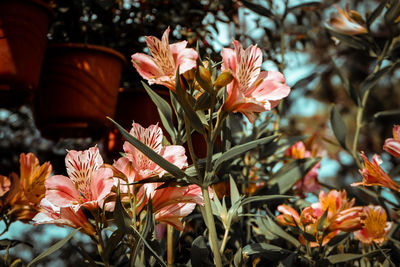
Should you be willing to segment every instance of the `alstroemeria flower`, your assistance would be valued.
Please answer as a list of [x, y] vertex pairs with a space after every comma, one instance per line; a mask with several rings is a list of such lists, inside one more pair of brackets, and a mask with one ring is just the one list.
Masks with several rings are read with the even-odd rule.
[[21, 220], [19, 221], [27, 222], [31, 220], [38, 211], [40, 202], [43, 198], [45, 193], [45, 186], [44, 184], [46, 180], [50, 175], [52, 170], [52, 165], [48, 162], [40, 165], [38, 158], [32, 153], [25, 154], [23, 152], [20, 156], [20, 176], [14, 173], [13, 173], [8, 177], [2, 176], [1, 186], [4, 194], [9, 191], [9, 193], [0, 209], [9, 208], [7, 215], [10, 221]]
[[380, 206], [376, 206], [370, 205], [364, 208], [365, 218], [363, 222], [365, 224], [361, 230], [354, 232], [355, 238], [366, 244], [370, 244], [373, 242], [380, 244], [382, 244], [384, 241], [394, 222], [387, 222], [387, 215], [385, 210]]
[[136, 53], [131, 57], [133, 65], [141, 76], [149, 82], [149, 84], [159, 84], [168, 87], [170, 90], [175, 91], [175, 85], [176, 73], [179, 66], [179, 74], [182, 74], [196, 66], [196, 60], [198, 57], [197, 53], [194, 49], [186, 48], [187, 41], [183, 41], [172, 44], [169, 44], [169, 34], [170, 30], [168, 26], [164, 33], [161, 40], [153, 36], [146, 37], [146, 42], [152, 57], [142, 53]]
[[[297, 227], [309, 234], [314, 236], [316, 241], [309, 242], [310, 247], [314, 247], [327, 244], [339, 231], [350, 232], [361, 229], [363, 216], [363, 207], [352, 207], [354, 204], [354, 198], [350, 201], [347, 200], [347, 196], [345, 191], [340, 191], [332, 190], [327, 194], [321, 190], [319, 197], [319, 202], [314, 203], [310, 206], [303, 209], [300, 215], [295, 209], [287, 205], [278, 205], [278, 211], [282, 213], [277, 216], [278, 223], [286, 226]], [[302, 234], [299, 235], [299, 241], [303, 244], [308, 243]], [[320, 221], [327, 210], [328, 210], [324, 221]], [[318, 225], [322, 225], [322, 230], [318, 231]]]
[[[321, 165], [319, 161], [318, 163], [314, 165], [312, 169], [301, 179], [295, 184], [294, 189], [295, 193], [302, 197], [306, 197], [304, 193], [313, 193], [319, 191], [320, 187], [318, 177], [318, 171]], [[294, 159], [301, 159], [308, 158], [312, 157], [311, 152], [306, 149], [304, 142], [300, 141], [290, 147], [285, 153], [285, 155]]]
[[95, 236], [95, 230], [94, 228], [80, 208], [76, 210], [72, 207], [58, 207], [54, 205], [45, 198], [41, 201], [41, 207], [42, 211], [36, 215], [33, 219], [35, 224], [54, 224], [60, 226], [68, 226], [76, 229], [81, 227], [81, 231], [85, 233], [90, 236]]
[[[133, 123], [130, 132], [130, 134], [146, 145], [151, 148], [157, 153], [173, 164], [182, 169], [182, 168], [187, 167], [187, 158], [185, 154], [185, 147], [177, 145], [162, 146], [163, 133], [161, 128], [157, 125], [152, 125], [147, 128], [142, 127], [139, 123]], [[123, 146], [126, 156], [132, 164], [136, 174], [137, 174], [136, 181], [137, 181], [157, 175], [162, 176], [166, 171], [159, 166], [128, 142], [125, 142]]]
[[393, 156], [400, 158], [400, 125], [394, 125], [393, 130], [393, 138], [390, 138], [386, 139], [383, 148], [384, 150]]
[[46, 189], [46, 198], [54, 205], [60, 207], [65, 207], [74, 206], [77, 208], [83, 205], [87, 208], [97, 208], [99, 204], [102, 207], [104, 199], [110, 192], [114, 182], [112, 178], [113, 174], [111, 169], [103, 167], [103, 160], [97, 147], [92, 147], [84, 151], [78, 151], [72, 150], [68, 152], [65, 160], [67, 171], [69, 177], [61, 175], [56, 175], [49, 178], [45, 183]]
[[285, 84], [285, 79], [282, 73], [275, 71], [261, 71], [262, 59], [262, 50], [256, 46], [251, 46], [244, 50], [240, 43], [234, 39], [233, 44], [235, 49], [225, 48], [222, 51], [222, 59], [223, 57], [222, 71], [230, 69], [234, 78], [233, 82], [229, 83], [227, 87], [228, 96], [222, 108], [227, 112], [241, 112], [248, 118], [250, 122], [254, 122], [256, 118], [256, 113], [270, 110], [279, 104], [281, 99], [285, 97], [289, 94], [290, 90], [289, 86]]
[[140, 188], [136, 198], [141, 199], [144, 194], [145, 196], [145, 200], [139, 208], [143, 207], [151, 197], [153, 210], [155, 217], [155, 221], [170, 224], [178, 230], [183, 230], [183, 225], [181, 221], [181, 218], [188, 216], [194, 209], [197, 204], [204, 205], [204, 201], [200, 187], [196, 185], [192, 185], [183, 187], [169, 187], [157, 189], [163, 183], [147, 183]]
[[362, 182], [352, 183], [351, 186], [357, 186], [361, 185], [366, 186], [381, 186], [389, 188], [396, 191], [400, 191], [400, 186], [395, 183], [385, 172], [380, 166], [382, 162], [381, 158], [376, 154], [374, 154], [373, 158], [371, 163], [362, 151], [361, 155], [364, 161], [364, 169], [359, 171], [362, 176], [363, 180]]
[[326, 25], [328, 28], [340, 33], [350, 35], [354, 35], [363, 34], [367, 33], [367, 29], [358, 22], [355, 18], [358, 18], [362, 16], [358, 13], [359, 12], [353, 10], [347, 11], [344, 10], [337, 7], [338, 13], [332, 15], [329, 21]]

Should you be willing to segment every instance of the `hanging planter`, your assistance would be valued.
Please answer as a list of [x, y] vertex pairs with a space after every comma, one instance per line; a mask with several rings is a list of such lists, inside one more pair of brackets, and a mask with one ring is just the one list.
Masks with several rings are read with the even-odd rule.
[[114, 117], [121, 75], [126, 60], [123, 55], [112, 49], [95, 45], [69, 43], [65, 44], [53, 44], [47, 48], [41, 79], [35, 102], [35, 115], [37, 124], [43, 136], [52, 138], [67, 137], [82, 137], [91, 136], [96, 138], [103, 135], [109, 122], [105, 116]]
[[21, 104], [27, 96], [28, 98], [38, 86], [42, 64], [47, 42], [47, 35], [50, 23], [53, 16], [53, 12], [48, 5], [41, 1], [35, 0], [0, 0], [0, 105], [8, 105]]
[[[133, 120], [144, 127], [148, 127], [153, 124], [158, 124], [162, 129], [165, 137], [170, 138], [167, 131], [163, 127], [157, 108], [145, 90], [138, 90], [134, 89], [130, 90], [125, 89], [121, 89], [118, 96], [118, 102], [115, 115], [115, 120], [122, 126], [129, 131], [132, 127]], [[112, 157], [117, 157], [122, 149], [123, 143], [125, 141], [120, 133], [116, 128], [112, 128], [108, 134], [107, 143], [107, 150], [111, 158]], [[155, 89], [156, 93], [158, 94], [170, 103], [170, 96], [169, 91], [163, 88], [164, 89]]]

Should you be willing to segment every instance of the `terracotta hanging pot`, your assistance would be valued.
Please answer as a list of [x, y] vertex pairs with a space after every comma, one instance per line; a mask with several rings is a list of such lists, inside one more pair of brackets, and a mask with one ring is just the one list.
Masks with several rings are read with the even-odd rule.
[[37, 0], [0, 0], [0, 106], [7, 106], [17, 105], [23, 103], [26, 98], [32, 95], [34, 90], [38, 87], [43, 58], [46, 49], [47, 35], [50, 23], [54, 15], [50, 7], [41, 1]]
[[35, 115], [37, 124], [43, 136], [52, 138], [67, 137], [99, 137], [103, 135], [109, 122], [105, 116], [114, 117], [120, 83], [121, 74], [126, 61], [122, 54], [110, 48], [94, 45], [68, 43], [66, 44], [54, 44], [49, 46], [46, 52], [39, 89], [36, 96], [35, 105]]
[[[128, 131], [132, 128], [132, 122], [134, 121], [146, 128], [153, 124], [157, 124], [162, 128], [164, 136], [166, 136], [168, 140], [171, 140], [169, 135], [163, 126], [161, 121], [157, 107], [148, 95], [144, 90], [127, 90], [121, 89], [118, 98], [118, 103], [116, 111], [115, 120]], [[125, 140], [116, 128], [113, 128], [109, 133], [106, 141], [107, 150], [110, 158], [116, 158], [120, 156], [119, 154], [123, 149], [122, 147]], [[196, 132], [191, 135], [196, 156], [201, 158], [205, 157], [207, 148], [206, 144], [202, 135]], [[169, 90], [163, 87], [152, 86], [153, 90], [167, 101], [171, 105]], [[188, 160], [189, 164], [193, 163], [186, 143], [185, 148], [187, 152]]]
[[[153, 124], [158, 124], [162, 129], [165, 136], [170, 139], [168, 133], [163, 126], [156, 106], [148, 95], [144, 90], [130, 89], [121, 89], [119, 93], [115, 117], [115, 120], [128, 131], [132, 128], [133, 120], [146, 128]], [[122, 147], [125, 140], [116, 128], [112, 128], [109, 133], [107, 140], [107, 150], [111, 158], [117, 158], [122, 150]], [[156, 89], [154, 91], [170, 103], [170, 95], [168, 89]]]

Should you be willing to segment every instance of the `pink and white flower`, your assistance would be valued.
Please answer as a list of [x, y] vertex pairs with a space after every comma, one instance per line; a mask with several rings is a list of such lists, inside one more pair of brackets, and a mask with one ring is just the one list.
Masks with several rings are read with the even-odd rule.
[[103, 167], [103, 160], [97, 147], [92, 147], [84, 151], [78, 151], [72, 150], [68, 152], [65, 160], [67, 171], [69, 177], [61, 175], [56, 175], [47, 179], [45, 184], [46, 188], [46, 198], [54, 205], [58, 207], [69, 207], [74, 206], [78, 208], [83, 205], [87, 208], [97, 208], [98, 206], [102, 207], [105, 197], [109, 194], [114, 183], [113, 178], [113, 173], [111, 169]]
[[54, 205], [45, 198], [41, 202], [41, 207], [42, 211], [35, 216], [32, 220], [33, 220], [35, 224], [54, 224], [60, 226], [68, 226], [76, 229], [81, 227], [81, 231], [85, 233], [90, 236], [95, 236], [95, 230], [94, 228], [80, 208], [76, 210], [72, 207], [58, 207]]
[[290, 92], [290, 87], [285, 83], [285, 79], [282, 73], [275, 71], [261, 71], [262, 59], [262, 53], [261, 49], [253, 45], [244, 50], [242, 46], [238, 41], [233, 40], [234, 49], [226, 48], [222, 49], [222, 59], [223, 57], [222, 71], [230, 69], [234, 78], [233, 82], [229, 83], [227, 87], [228, 96], [222, 108], [227, 112], [242, 112], [251, 122], [255, 121], [256, 117], [255, 113], [267, 111], [277, 106], [281, 99], [287, 96]]
[[[163, 135], [162, 129], [157, 125], [152, 125], [147, 128], [142, 127], [139, 123], [133, 123], [130, 132], [130, 134], [146, 145], [151, 148], [157, 153], [164, 158], [181, 169], [188, 166], [184, 146], [172, 145], [164, 146], [162, 145]], [[137, 181], [157, 175], [160, 177], [164, 175], [166, 171], [151, 160], [131, 144], [129, 142], [125, 142], [123, 146], [127, 158], [132, 164], [137, 176], [136, 181]]]
[[141, 53], [136, 53], [131, 57], [133, 65], [139, 73], [144, 79], [148, 80], [149, 84], [159, 84], [168, 87], [170, 90], [175, 91], [175, 85], [176, 73], [179, 66], [179, 74], [182, 74], [196, 66], [196, 60], [198, 57], [197, 53], [194, 49], [186, 48], [187, 41], [183, 41], [172, 44], [169, 44], [169, 36], [170, 28], [168, 27], [164, 33], [161, 40], [153, 36], [146, 36], [146, 42], [149, 50], [152, 56]]

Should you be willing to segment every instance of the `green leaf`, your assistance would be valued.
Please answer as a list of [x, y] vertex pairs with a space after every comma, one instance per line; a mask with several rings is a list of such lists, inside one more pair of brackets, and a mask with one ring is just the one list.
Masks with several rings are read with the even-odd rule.
[[113, 214], [114, 219], [117, 226], [123, 233], [124, 234], [133, 234], [133, 231], [131, 226], [132, 222], [130, 217], [124, 208], [121, 202], [120, 195], [120, 187], [119, 183], [118, 183], [116, 195], [116, 199], [115, 208]]
[[297, 81], [291, 88], [293, 90], [299, 88], [305, 88], [316, 78], [321, 74], [314, 72], [313, 73], [304, 78]]
[[400, 109], [396, 109], [398, 110], [389, 110], [378, 112], [374, 114], [374, 118], [377, 119], [384, 117], [392, 116], [396, 116], [396, 117], [400, 116]]
[[33, 247], [33, 245], [27, 242], [17, 240], [3, 239], [4, 240], [0, 240], [0, 250], [8, 249], [16, 246], [20, 244], [23, 244], [28, 246]]
[[178, 68], [176, 76], [177, 81], [176, 88], [176, 97], [178, 101], [182, 107], [186, 116], [190, 119], [191, 127], [197, 131], [202, 134], [205, 134], [205, 130], [203, 125], [200, 119], [195, 112], [192, 107], [192, 103], [188, 101], [190, 97], [185, 90], [181, 87], [180, 83], [179, 68]]
[[73, 230], [68, 236], [67, 236], [63, 239], [59, 241], [53, 245], [44, 252], [39, 255], [32, 260], [27, 266], [28, 267], [29, 267], [36, 263], [40, 260], [48, 256], [56, 251], [65, 245], [80, 229], [80, 228]]
[[289, 255], [293, 253], [290, 251], [274, 245], [266, 243], [253, 243], [255, 244], [250, 244], [245, 246], [242, 253], [247, 256], [251, 256], [255, 255], [265, 257], [271, 260], [277, 260]]
[[317, 229], [320, 233], [321, 232], [324, 230], [324, 224], [326, 220], [328, 213], [329, 207], [328, 207], [323, 214], [319, 220], [317, 225]]
[[200, 235], [192, 242], [192, 246], [190, 251], [191, 259], [191, 263], [192, 267], [215, 266], [214, 265], [210, 259], [210, 250], [207, 244], [207, 241], [205, 237]]
[[368, 76], [360, 85], [361, 95], [361, 97], [368, 91], [372, 89], [379, 81], [382, 77], [392, 70], [397, 64], [393, 64], [383, 68], [376, 73], [373, 73]]
[[108, 117], [107, 117], [118, 129], [126, 140], [134, 146], [151, 160], [153, 161], [162, 168], [176, 177], [181, 178], [186, 176], [185, 171], [184, 173], [181, 169], [174, 165], [169, 162], [150, 148], [134, 137], [129, 133], [120, 125], [112, 119]]
[[336, 138], [341, 146], [345, 149], [347, 150], [346, 141], [346, 133], [347, 131], [346, 126], [340, 114], [337, 110], [333, 104], [331, 111], [331, 116], [330, 118], [332, 129]]
[[368, 48], [368, 45], [361, 39], [355, 36], [345, 35], [328, 28], [329, 33], [336, 38], [347, 45], [356, 49], [365, 50], [369, 49]]
[[146, 91], [156, 106], [157, 106], [160, 117], [163, 125], [173, 140], [177, 139], [176, 138], [176, 134], [177, 134], [173, 121], [172, 110], [170, 106], [167, 101], [166, 101], [143, 82], [142, 83]]
[[400, 8], [400, 1], [396, 0], [395, 1], [391, 1], [391, 4], [388, 10], [385, 15], [385, 18], [387, 22], [392, 22], [399, 16]]
[[293, 198], [293, 196], [277, 195], [262, 195], [258, 196], [251, 196], [246, 198], [242, 200], [242, 205], [245, 205], [252, 202], [261, 201], [268, 201], [275, 200], [288, 199]]
[[110, 237], [107, 241], [105, 245], [104, 254], [106, 259], [110, 259], [112, 255], [112, 253], [124, 237], [124, 231], [119, 228], [113, 232]]
[[295, 10], [296, 9], [308, 8], [312, 7], [316, 7], [316, 8], [320, 7], [322, 3], [319, 1], [311, 1], [313, 2], [308, 2], [299, 4], [294, 6], [289, 7], [287, 12], [289, 13]]
[[327, 246], [332, 247], [336, 246], [345, 240], [350, 236], [350, 233], [346, 233], [342, 234], [339, 234], [335, 236], [328, 242]]
[[211, 106], [211, 97], [209, 93], [205, 92], [200, 95], [200, 96], [197, 100], [195, 104], [194, 110], [205, 110], [210, 108]]
[[235, 157], [240, 155], [252, 149], [257, 147], [259, 145], [263, 145], [273, 141], [274, 139], [278, 137], [278, 135], [274, 135], [256, 140], [243, 144], [235, 146], [224, 153], [222, 155], [220, 158], [218, 158], [214, 164], [214, 170], [217, 171], [221, 165], [223, 163], [230, 160]]
[[267, 183], [271, 186], [278, 186], [280, 194], [283, 194], [292, 188], [295, 183], [299, 180], [305, 176], [314, 166], [316, 164], [320, 161], [320, 158], [308, 158], [302, 159], [294, 160], [283, 166]]
[[372, 13], [367, 17], [366, 22], [366, 23], [369, 29], [372, 24], [379, 16], [382, 12], [385, 6], [389, 0], [383, 0]]
[[302, 246], [301, 245], [301, 243], [295, 238], [289, 234], [285, 231], [273, 221], [270, 217], [266, 217], [265, 221], [267, 229], [268, 229], [274, 234], [286, 240], [291, 243], [296, 247]]
[[274, 18], [274, 14], [267, 8], [261, 5], [255, 4], [249, 1], [245, 0], [241, 0], [241, 1], [245, 7], [260, 15], [265, 17]]
[[336, 264], [338, 263], [347, 262], [362, 258], [363, 257], [368, 257], [376, 254], [379, 253], [379, 250], [375, 250], [369, 253], [361, 254], [345, 253], [328, 256], [327, 259], [331, 264]]
[[334, 68], [342, 81], [344, 87], [347, 93], [356, 105], [359, 105], [360, 101], [360, 98], [357, 91], [356, 90], [353, 85], [346, 76], [343, 72], [341, 68], [338, 67], [333, 59], [331, 61]]

